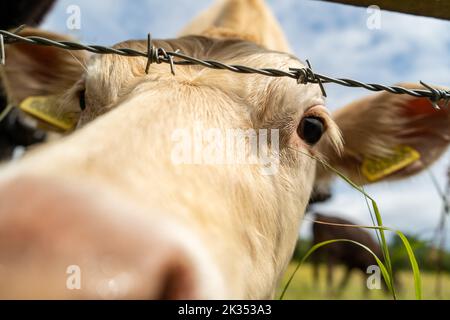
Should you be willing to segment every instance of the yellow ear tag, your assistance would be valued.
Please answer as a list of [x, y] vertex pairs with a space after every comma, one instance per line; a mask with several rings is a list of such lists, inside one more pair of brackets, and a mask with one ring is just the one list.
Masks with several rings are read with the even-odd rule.
[[420, 159], [420, 153], [416, 150], [408, 146], [401, 145], [394, 148], [392, 155], [384, 158], [364, 158], [362, 166], [362, 172], [367, 179], [372, 182], [379, 180], [384, 177], [389, 175], [406, 167], [416, 161]]
[[63, 131], [68, 131], [74, 128], [76, 124], [77, 119], [68, 115], [64, 115], [64, 113], [58, 112], [57, 101], [58, 103], [57, 96], [32, 96], [27, 98], [20, 104], [19, 108], [25, 112], [36, 118], [41, 121]]

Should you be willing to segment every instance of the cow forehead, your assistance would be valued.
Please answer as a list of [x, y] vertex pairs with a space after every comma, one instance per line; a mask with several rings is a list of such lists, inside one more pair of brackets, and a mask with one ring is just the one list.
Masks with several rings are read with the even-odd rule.
[[[208, 69], [202, 66], [175, 66], [176, 76], [171, 75], [169, 64], [152, 64], [149, 74], [145, 74], [146, 58], [126, 57], [114, 55], [95, 55], [90, 60], [86, 77], [86, 87], [90, 100], [98, 106], [107, 106], [113, 104], [121, 97], [126, 96], [142, 83], [152, 81], [161, 83], [165, 80], [177, 80], [182, 83], [202, 86], [215, 87], [240, 98], [249, 98], [253, 100], [266, 99], [268, 95], [272, 98], [284, 99], [289, 91], [299, 96], [292, 99], [297, 99], [299, 104], [308, 104], [323, 102], [317, 85], [298, 85], [294, 79], [286, 78], [276, 78], [253, 74], [249, 75], [233, 73], [229, 71]], [[229, 64], [238, 64], [256, 68], [275, 68], [288, 71], [290, 67], [300, 68], [305, 66], [299, 60], [289, 54], [271, 51], [247, 41], [214, 39], [200, 36], [190, 36], [169, 40], [155, 40], [153, 44], [168, 51], [179, 50], [187, 55], [206, 60], [215, 60]], [[115, 46], [115, 48], [131, 48], [145, 52], [147, 47], [146, 41], [126, 41]]]

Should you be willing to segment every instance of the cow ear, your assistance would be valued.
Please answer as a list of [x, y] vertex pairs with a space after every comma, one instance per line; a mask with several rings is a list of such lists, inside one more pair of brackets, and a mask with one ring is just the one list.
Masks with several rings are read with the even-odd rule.
[[[1, 70], [1, 75], [3, 84], [6, 90], [9, 102], [17, 105], [26, 98], [32, 96], [38, 96], [57, 95], [62, 93], [68, 89], [78, 81], [83, 73], [83, 66], [86, 60], [86, 53], [82, 51], [69, 51], [53, 47], [35, 45], [20, 43], [6, 45], [6, 64]], [[69, 41], [67, 37], [44, 31], [30, 28], [27, 28], [20, 32], [20, 36], [37, 36], [59, 41]]]
[[292, 52], [285, 35], [281, 27], [267, 4], [262, 0], [245, 1], [239, 0], [226, 0], [219, 1], [192, 21], [181, 33], [181, 35], [202, 35], [215, 38], [236, 38], [253, 42], [272, 50], [287, 52]]
[[[329, 158], [330, 164], [355, 182], [362, 184], [384, 180], [405, 178], [424, 170], [440, 157], [447, 148], [450, 141], [450, 113], [448, 108], [444, 107], [444, 102], [440, 103], [440, 110], [436, 110], [427, 98], [418, 98], [407, 95], [399, 95], [388, 93], [379, 93], [354, 102], [335, 113], [333, 117], [342, 132], [344, 143], [344, 150], [341, 156], [336, 155]], [[398, 85], [410, 89], [425, 89], [418, 85], [406, 84]]]

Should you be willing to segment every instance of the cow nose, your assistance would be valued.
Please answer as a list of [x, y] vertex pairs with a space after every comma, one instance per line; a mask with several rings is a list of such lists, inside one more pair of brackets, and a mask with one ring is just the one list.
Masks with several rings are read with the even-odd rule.
[[0, 184], [0, 298], [49, 299], [183, 299], [212, 298], [207, 295], [215, 290], [208, 283], [201, 280], [210, 276], [196, 259], [193, 251], [185, 245], [170, 223], [149, 219], [144, 215], [137, 214], [135, 209], [108, 197], [103, 198], [98, 190], [78, 192], [78, 187], [52, 182], [47, 179], [26, 177]]

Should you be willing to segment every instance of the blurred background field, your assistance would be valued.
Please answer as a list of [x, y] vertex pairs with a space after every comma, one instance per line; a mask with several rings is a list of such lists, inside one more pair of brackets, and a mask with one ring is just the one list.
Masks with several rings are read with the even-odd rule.
[[[297, 272], [286, 293], [284, 299], [392, 299], [392, 295], [385, 290], [369, 290], [366, 284], [369, 274], [366, 275], [354, 269], [348, 284], [342, 292], [338, 291], [338, 286], [345, 272], [345, 268], [341, 265], [334, 266], [333, 275], [333, 292], [328, 291], [326, 281], [326, 267], [323, 262], [319, 268], [319, 281], [317, 286], [313, 280], [313, 269], [310, 256]], [[450, 253], [446, 251], [440, 252], [431, 242], [422, 240], [418, 237], [410, 234], [408, 238], [417, 260], [420, 269], [422, 282], [423, 299], [437, 299], [450, 300]], [[393, 269], [396, 274], [396, 288], [398, 299], [415, 299], [414, 281], [411, 267], [403, 246], [398, 238], [393, 238], [389, 243], [389, 248]], [[293, 259], [284, 277], [277, 296], [279, 298], [281, 292], [298, 263], [311, 247], [311, 241], [300, 239], [297, 244]]]
[[[326, 287], [326, 269], [324, 265], [321, 265], [319, 270], [320, 274], [319, 283], [317, 287], [313, 282], [313, 272], [311, 264], [307, 263], [300, 267], [283, 299], [290, 300], [342, 299], [347, 300], [374, 299], [393, 299], [385, 290], [369, 290], [366, 286], [366, 279], [362, 273], [353, 273], [347, 286], [343, 292], [332, 294], [328, 293]], [[446, 273], [441, 276], [441, 286], [442, 290], [440, 296], [436, 295], [435, 289], [436, 279], [436, 274], [428, 271], [421, 271], [422, 281], [423, 299], [450, 299], [450, 274]], [[401, 288], [397, 293], [399, 299], [415, 299], [413, 277], [412, 272], [406, 271], [400, 271], [398, 275]], [[295, 262], [290, 264], [282, 282], [282, 286], [277, 294], [277, 299], [280, 295], [280, 293], [296, 266]], [[344, 272], [344, 267], [336, 267], [334, 275], [334, 283], [336, 287]]]

